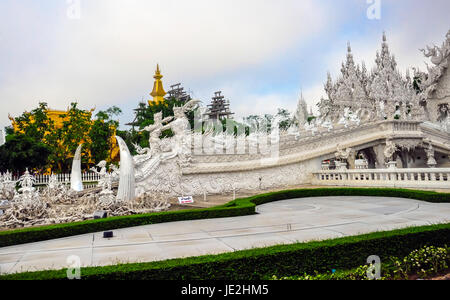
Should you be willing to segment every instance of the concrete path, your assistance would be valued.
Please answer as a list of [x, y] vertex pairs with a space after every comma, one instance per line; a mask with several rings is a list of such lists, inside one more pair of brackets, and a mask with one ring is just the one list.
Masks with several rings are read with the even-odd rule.
[[102, 239], [102, 233], [90, 234], [29, 244], [0, 248], [0, 273], [13, 273], [17, 272], [67, 268], [69, 264], [67, 258], [74, 255], [80, 258], [82, 266], [102, 266], [120, 263], [144, 262], [221, 253], [252, 248], [317, 240], [321, 240], [408, 227], [450, 222], [450, 204], [432, 204], [414, 200], [377, 197], [323, 197], [281, 201], [259, 206], [257, 215], [219, 219], [186, 221], [152, 225], [116, 230], [112, 239]]

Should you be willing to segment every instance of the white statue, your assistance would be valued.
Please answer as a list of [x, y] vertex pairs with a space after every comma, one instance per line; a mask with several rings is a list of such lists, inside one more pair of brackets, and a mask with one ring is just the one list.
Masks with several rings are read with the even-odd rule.
[[162, 118], [162, 112], [161, 112], [154, 114], [154, 124], [148, 126], [144, 128], [144, 131], [148, 131], [150, 133], [149, 142], [152, 156], [153, 155], [160, 153], [161, 153], [161, 142], [160, 138], [161, 134], [164, 130], [164, 124], [166, 124], [174, 119], [174, 117], [170, 117], [163, 119]]
[[173, 108], [175, 120], [170, 123], [162, 128], [163, 131], [169, 129], [171, 129], [174, 134], [174, 136], [171, 141], [171, 145], [172, 149], [171, 153], [167, 154], [163, 159], [169, 159], [173, 158], [177, 156], [182, 164], [187, 164], [190, 162], [191, 154], [191, 127], [188, 119], [185, 113], [196, 108], [201, 101], [195, 100], [191, 100], [182, 107], [175, 107]]
[[425, 151], [427, 155], [427, 165], [431, 168], [433, 168], [437, 166], [437, 162], [435, 158], [435, 152], [433, 147], [431, 143], [431, 141], [428, 146], [428, 147], [425, 148]]
[[[97, 186], [103, 189], [105, 188], [106, 182], [106, 175], [108, 174], [106, 166], [107, 166], [107, 162], [103, 160], [96, 165], [98, 166], [94, 167], [93, 166], [90, 170], [99, 175], [99, 178]], [[100, 168], [100, 171], [97, 171], [97, 168], [95, 168], [97, 167]]]

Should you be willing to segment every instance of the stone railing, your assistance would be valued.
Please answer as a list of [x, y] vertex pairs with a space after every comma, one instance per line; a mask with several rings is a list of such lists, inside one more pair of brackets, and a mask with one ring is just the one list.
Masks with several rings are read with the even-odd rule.
[[377, 169], [355, 170], [323, 170], [313, 173], [313, 177], [312, 184], [319, 185], [362, 187], [387, 187], [430, 188], [437, 188], [450, 189], [450, 168], [431, 168], [427, 169]]
[[[100, 178], [100, 175], [96, 173], [92, 172], [84, 172], [86, 173], [82, 173], [82, 182], [86, 184], [91, 182], [93, 186], [95, 184], [94, 183], [98, 182]], [[36, 180], [35, 184], [36, 186], [49, 184], [48, 183], [50, 178], [50, 175], [33, 174]], [[55, 174], [58, 180], [58, 182], [66, 184], [70, 184], [71, 174], [67, 173], [63, 174]], [[20, 177], [21, 176], [15, 175], [11, 177], [13, 181], [18, 181]]]

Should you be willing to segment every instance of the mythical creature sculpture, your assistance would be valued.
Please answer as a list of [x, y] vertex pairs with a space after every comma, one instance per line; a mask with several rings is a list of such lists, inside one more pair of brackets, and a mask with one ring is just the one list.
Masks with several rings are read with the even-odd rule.
[[431, 47], [427, 46], [426, 49], [421, 49], [425, 57], [429, 58], [434, 66], [431, 67], [427, 65], [428, 73], [421, 72], [415, 69], [415, 77], [418, 77], [417, 83], [421, 91], [422, 100], [425, 101], [431, 97], [432, 93], [436, 91], [438, 83], [440, 79], [444, 74], [449, 65], [450, 53], [450, 29], [446, 35], [446, 39], [440, 47], [435, 46]]

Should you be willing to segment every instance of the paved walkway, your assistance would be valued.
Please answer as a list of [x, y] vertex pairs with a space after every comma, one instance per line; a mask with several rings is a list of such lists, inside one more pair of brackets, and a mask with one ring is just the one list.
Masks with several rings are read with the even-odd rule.
[[322, 197], [281, 201], [259, 206], [257, 215], [219, 219], [186, 221], [152, 225], [123, 229], [114, 231], [115, 237], [111, 239], [102, 239], [102, 233], [89, 234], [61, 239], [8, 247], [0, 248], [0, 272], [7, 273], [52, 269], [68, 268], [67, 257], [75, 255], [80, 258], [82, 266], [101, 266], [121, 263], [144, 262], [221, 253], [258, 247], [326, 239], [408, 227], [450, 222], [450, 204], [432, 204], [414, 200], [377, 197]]

